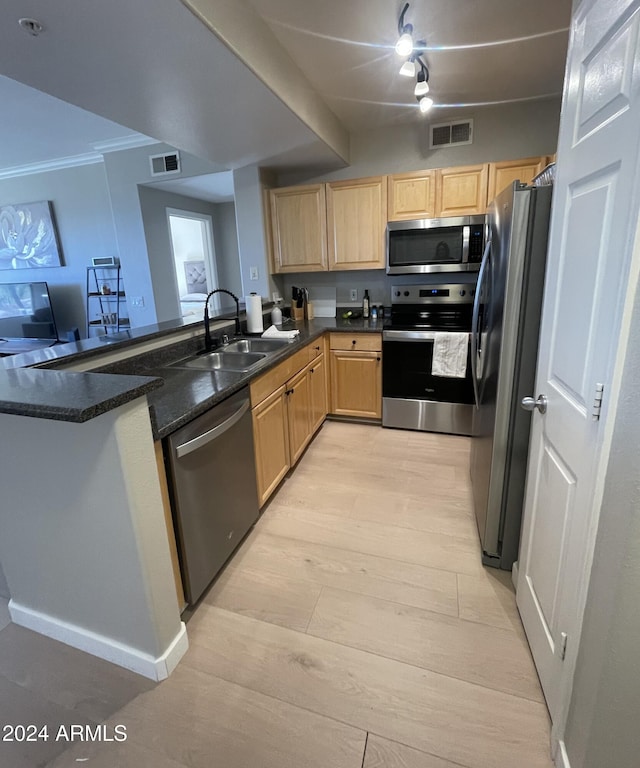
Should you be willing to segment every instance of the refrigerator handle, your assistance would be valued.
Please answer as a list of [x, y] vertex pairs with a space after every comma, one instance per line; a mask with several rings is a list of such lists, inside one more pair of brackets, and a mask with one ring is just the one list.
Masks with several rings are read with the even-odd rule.
[[473, 307], [471, 341], [471, 369], [476, 407], [480, 407], [479, 396], [479, 390], [477, 372], [477, 356], [481, 351], [479, 344], [480, 338], [479, 320], [480, 300], [482, 290], [482, 286], [491, 249], [491, 240], [488, 238], [485, 248], [478, 277]]

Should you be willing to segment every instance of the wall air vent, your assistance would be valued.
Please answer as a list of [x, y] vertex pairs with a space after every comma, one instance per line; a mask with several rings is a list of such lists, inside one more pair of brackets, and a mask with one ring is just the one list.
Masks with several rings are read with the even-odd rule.
[[170, 153], [150, 156], [151, 175], [156, 176], [179, 173], [180, 171], [180, 162], [179, 153], [175, 152]]
[[473, 140], [473, 119], [440, 124], [434, 124], [430, 126], [430, 149], [436, 148], [471, 144]]

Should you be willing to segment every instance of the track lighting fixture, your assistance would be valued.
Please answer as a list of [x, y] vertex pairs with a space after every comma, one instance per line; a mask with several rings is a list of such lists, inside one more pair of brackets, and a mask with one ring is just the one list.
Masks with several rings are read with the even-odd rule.
[[415, 77], [416, 71], [415, 63], [415, 59], [412, 55], [408, 60], [404, 62], [398, 74], [408, 77]]
[[424, 114], [429, 111], [433, 104], [433, 99], [427, 96], [421, 96], [418, 100], [420, 112]]
[[429, 73], [427, 68], [422, 61], [421, 64], [421, 68], [418, 74], [415, 88], [414, 93], [416, 97], [420, 97], [426, 95], [429, 91], [428, 78], [429, 80]]
[[426, 50], [426, 40], [413, 41], [413, 25], [405, 22], [405, 16], [409, 6], [408, 1], [403, 7], [398, 20], [398, 30], [399, 38], [396, 44], [395, 49], [398, 54], [407, 58], [400, 70], [400, 74], [407, 77], [416, 77], [416, 70], [419, 66], [414, 92], [418, 102], [421, 113], [426, 113], [433, 105], [433, 99], [428, 96], [429, 90], [429, 70], [422, 56]]
[[413, 39], [412, 35], [413, 31], [413, 26], [410, 24], [405, 24], [404, 19], [405, 14], [409, 7], [409, 3], [406, 3], [402, 10], [399, 18], [398, 27], [399, 38], [396, 44], [395, 49], [398, 55], [405, 57], [410, 56], [413, 50]]

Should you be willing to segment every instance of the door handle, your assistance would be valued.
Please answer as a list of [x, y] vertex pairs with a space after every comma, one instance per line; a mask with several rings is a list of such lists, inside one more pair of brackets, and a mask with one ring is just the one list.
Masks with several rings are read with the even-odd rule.
[[198, 436], [183, 444], [176, 446], [175, 451], [177, 458], [181, 458], [191, 453], [218, 438], [236, 424], [250, 408], [250, 400], [243, 400], [239, 408], [228, 418], [224, 421], [203, 434]]
[[546, 413], [548, 402], [546, 395], [541, 394], [535, 399], [532, 397], [524, 397], [521, 402], [521, 405], [524, 410], [531, 411], [538, 410], [542, 414]]

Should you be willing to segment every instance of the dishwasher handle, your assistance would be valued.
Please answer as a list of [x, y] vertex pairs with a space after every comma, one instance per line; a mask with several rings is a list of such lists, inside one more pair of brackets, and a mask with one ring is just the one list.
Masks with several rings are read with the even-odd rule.
[[237, 410], [220, 424], [200, 435], [190, 440], [175, 447], [176, 458], [181, 458], [195, 451], [208, 444], [222, 435], [235, 425], [244, 415], [249, 410], [250, 404], [249, 400], [245, 398]]

